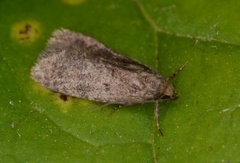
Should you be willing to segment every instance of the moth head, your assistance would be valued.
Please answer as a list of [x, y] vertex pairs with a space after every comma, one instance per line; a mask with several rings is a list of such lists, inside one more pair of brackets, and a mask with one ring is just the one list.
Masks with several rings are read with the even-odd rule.
[[170, 82], [181, 70], [182, 72], [182, 70], [188, 63], [188, 61], [186, 62], [176, 71], [166, 79], [166, 83], [161, 94], [160, 98], [166, 100], [174, 100], [178, 98], [178, 94], [175, 91], [173, 86]]
[[166, 83], [166, 84], [163, 90], [162, 94], [160, 98], [164, 100], [174, 100], [178, 98], [178, 94], [176, 93], [172, 84], [170, 83]]

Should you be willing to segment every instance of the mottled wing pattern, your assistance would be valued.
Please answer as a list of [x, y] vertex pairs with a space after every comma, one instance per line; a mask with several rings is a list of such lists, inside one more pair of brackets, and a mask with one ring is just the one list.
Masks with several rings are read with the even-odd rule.
[[68, 30], [58, 30], [54, 32], [53, 36], [49, 41], [45, 50], [41, 55], [31, 72], [33, 79], [42, 85], [52, 90], [63, 94], [87, 99], [102, 102], [118, 104], [126, 104], [141, 103], [158, 99], [162, 90], [163, 90], [166, 83], [165, 79], [161, 76], [157, 74], [149, 68], [133, 60], [116, 53], [112, 51], [96, 40], [92, 38], [79, 33], [72, 32]]

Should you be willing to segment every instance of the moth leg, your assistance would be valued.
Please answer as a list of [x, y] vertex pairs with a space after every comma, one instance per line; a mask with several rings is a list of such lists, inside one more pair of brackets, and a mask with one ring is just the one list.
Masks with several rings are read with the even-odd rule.
[[114, 112], [121, 108], [125, 106], [127, 106], [127, 104], [119, 104], [113, 108], [109, 115], [113, 115], [111, 114], [116, 113]]
[[162, 137], [163, 135], [163, 133], [160, 128], [159, 115], [160, 108], [159, 101], [158, 99], [155, 103], [155, 107], [156, 105], [154, 113], [155, 117], [156, 124], [158, 131]]
[[109, 105], [112, 105], [109, 103], [107, 103], [100, 106], [97, 106], [93, 108], [89, 109], [92, 111], [99, 110]]
[[169, 81], [173, 79], [181, 70], [182, 72], [182, 70], [188, 63], [188, 61], [187, 61], [182, 65], [172, 74], [167, 78], [167, 81]]

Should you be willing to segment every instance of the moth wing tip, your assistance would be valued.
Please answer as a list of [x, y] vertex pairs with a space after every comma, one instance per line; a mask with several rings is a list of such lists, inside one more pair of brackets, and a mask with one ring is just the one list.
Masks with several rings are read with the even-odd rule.
[[52, 37], [56, 36], [63, 35], [72, 31], [69, 30], [64, 28], [59, 28], [61, 29], [56, 29], [54, 30], [52, 35], [54, 36]]
[[47, 45], [59, 44], [59, 43], [63, 42], [67, 43], [69, 40], [70, 39], [71, 39], [74, 34], [75, 33], [69, 30], [70, 29], [61, 28], [59, 29], [55, 29], [52, 34], [52, 35], [48, 41]]
[[68, 32], [69, 34], [70, 30], [62, 28], [58, 29], [55, 29], [52, 34], [52, 35], [49, 40], [48, 39], [47, 45], [52, 45], [59, 41], [60, 40], [62, 40], [67, 34]]

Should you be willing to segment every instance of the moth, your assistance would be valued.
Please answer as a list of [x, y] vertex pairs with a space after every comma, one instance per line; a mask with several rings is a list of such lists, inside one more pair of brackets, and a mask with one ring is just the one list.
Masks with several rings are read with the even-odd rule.
[[159, 99], [170, 100], [177, 99], [177, 94], [169, 80], [174, 77], [176, 73], [171, 76], [170, 78], [166, 79], [161, 75], [152, 70], [146, 66], [134, 60], [117, 53], [108, 48], [98, 41], [88, 36], [65, 29], [61, 29], [53, 31], [53, 35], [48, 42], [46, 48], [39, 57], [35, 65], [31, 70], [31, 78], [41, 85], [52, 90], [52, 91], [71, 96], [110, 104], [116, 104], [125, 105], [140, 104], [148, 102], [156, 102], [155, 115], [158, 129], [162, 135], [159, 125]]

